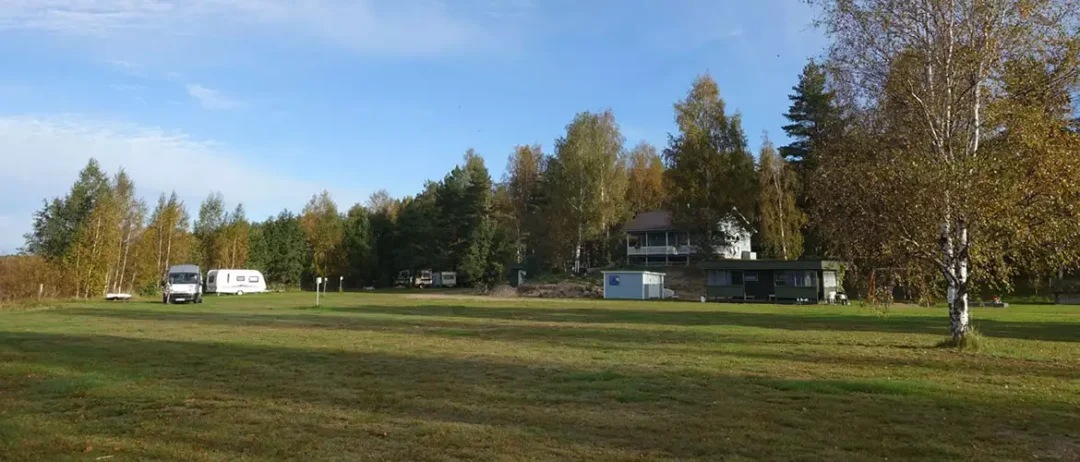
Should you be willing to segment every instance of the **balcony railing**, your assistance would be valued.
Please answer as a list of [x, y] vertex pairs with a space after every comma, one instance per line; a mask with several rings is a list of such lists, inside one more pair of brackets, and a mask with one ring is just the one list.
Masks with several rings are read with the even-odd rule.
[[654, 256], [675, 255], [684, 256], [688, 254], [692, 251], [692, 247], [684, 245], [685, 246], [651, 246], [629, 247], [627, 251], [629, 256]]

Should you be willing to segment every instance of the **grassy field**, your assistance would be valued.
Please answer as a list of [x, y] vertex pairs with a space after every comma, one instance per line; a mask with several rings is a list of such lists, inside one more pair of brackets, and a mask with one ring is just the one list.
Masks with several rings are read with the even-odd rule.
[[374, 294], [328, 294], [321, 308], [313, 308], [311, 294], [209, 297], [203, 305], [165, 305], [150, 303], [76, 303], [53, 308], [0, 312], [0, 460], [551, 460], [697, 459], [702, 460], [1080, 460], [1080, 308], [1037, 306], [974, 310], [974, 321], [990, 347], [975, 354], [934, 348], [948, 330], [944, 309], [899, 308], [882, 317], [856, 307], [720, 305], [716, 304], [486, 299]]

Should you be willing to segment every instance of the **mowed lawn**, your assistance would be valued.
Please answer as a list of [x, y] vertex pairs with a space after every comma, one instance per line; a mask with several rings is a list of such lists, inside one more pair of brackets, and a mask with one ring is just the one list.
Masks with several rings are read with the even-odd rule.
[[203, 305], [163, 305], [159, 303], [76, 303], [48, 309], [0, 312], [0, 461], [77, 460], [662, 460], [1080, 460], [1080, 308], [1036, 306], [973, 310], [974, 322], [989, 344], [988, 350], [970, 353], [934, 348], [948, 330], [945, 309], [893, 308], [886, 318], [859, 307], [729, 305], [696, 303], [515, 300], [387, 294], [330, 294], [314, 309], [312, 293], [207, 298]]

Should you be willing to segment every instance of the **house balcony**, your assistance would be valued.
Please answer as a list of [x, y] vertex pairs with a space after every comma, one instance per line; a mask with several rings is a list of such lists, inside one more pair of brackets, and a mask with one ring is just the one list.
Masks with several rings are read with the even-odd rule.
[[690, 245], [676, 246], [662, 246], [647, 246], [627, 247], [627, 256], [687, 256], [694, 250]]

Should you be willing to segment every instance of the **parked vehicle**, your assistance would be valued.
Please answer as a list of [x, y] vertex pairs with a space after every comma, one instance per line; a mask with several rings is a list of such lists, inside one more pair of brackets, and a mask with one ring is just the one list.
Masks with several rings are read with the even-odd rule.
[[164, 304], [188, 302], [202, 303], [202, 296], [203, 292], [202, 287], [201, 270], [197, 265], [186, 264], [171, 266], [162, 281], [162, 300]]
[[407, 287], [412, 286], [414, 282], [410, 270], [401, 270], [398, 274], [394, 281], [395, 287]]
[[440, 287], [451, 288], [456, 286], [456, 272], [450, 272], [445, 271], [441, 272], [437, 272], [433, 273], [433, 287]]
[[266, 283], [262, 273], [256, 270], [242, 269], [218, 269], [216, 270], [210, 270], [207, 274], [206, 285], [207, 293], [242, 295], [253, 293], [261, 293], [267, 291]]
[[423, 270], [419, 271], [414, 281], [414, 287], [420, 288], [429, 287], [433, 287], [433, 281], [432, 270], [428, 269]]

